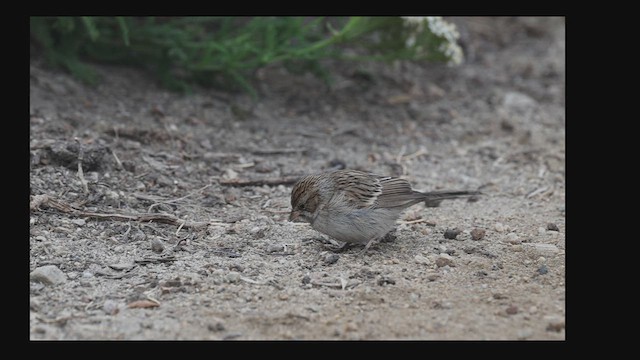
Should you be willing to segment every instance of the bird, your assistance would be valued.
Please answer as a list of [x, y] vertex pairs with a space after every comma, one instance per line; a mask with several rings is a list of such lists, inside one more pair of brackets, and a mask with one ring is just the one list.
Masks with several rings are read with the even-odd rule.
[[291, 210], [288, 221], [299, 222], [308, 222], [313, 229], [343, 243], [342, 248], [349, 244], [365, 244], [362, 254], [375, 242], [381, 239], [394, 228], [396, 221], [405, 209], [423, 201], [428, 206], [435, 206], [442, 200], [483, 194], [479, 191], [467, 190], [422, 192], [414, 190], [406, 179], [350, 169], [342, 169], [323, 172], [304, 176], [295, 183], [291, 192]]

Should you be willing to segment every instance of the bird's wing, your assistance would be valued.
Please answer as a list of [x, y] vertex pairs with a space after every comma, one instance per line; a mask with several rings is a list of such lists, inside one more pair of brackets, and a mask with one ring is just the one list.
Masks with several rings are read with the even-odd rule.
[[343, 193], [345, 197], [353, 207], [357, 208], [376, 207], [381, 208], [404, 207], [416, 202], [418, 193], [413, 191], [408, 181], [399, 178], [358, 171], [350, 170], [347, 174], [345, 171], [344, 176], [337, 177], [336, 184], [338, 190]]
[[365, 172], [351, 170], [336, 177], [336, 183], [335, 183], [337, 192], [342, 193], [344, 197], [350, 204], [353, 208], [365, 208], [374, 206], [378, 197], [383, 191], [383, 187], [378, 177]]
[[382, 186], [382, 192], [377, 196], [376, 206], [382, 208], [405, 207], [419, 202], [421, 198], [420, 194], [412, 189], [408, 181], [404, 179], [393, 177], [380, 177], [379, 181]]

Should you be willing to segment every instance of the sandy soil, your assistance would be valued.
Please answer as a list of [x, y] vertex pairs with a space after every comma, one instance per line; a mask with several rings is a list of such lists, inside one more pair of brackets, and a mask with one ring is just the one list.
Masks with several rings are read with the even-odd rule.
[[[131, 69], [97, 66], [103, 81], [96, 87], [86, 87], [64, 73], [47, 68], [36, 55], [30, 61], [30, 271], [30, 339], [41, 339], [408, 339], [431, 340], [490, 339], [565, 340], [565, 26], [563, 18], [454, 18], [462, 33], [467, 63], [455, 69], [436, 64], [327, 64], [335, 78], [331, 87], [310, 75], [293, 75], [274, 65], [258, 72], [260, 99], [254, 102], [248, 95], [198, 89], [192, 96], [181, 96], [162, 89], [144, 74]], [[287, 222], [292, 181], [304, 174], [341, 166], [406, 177], [418, 190], [480, 189], [486, 194], [475, 201], [448, 201], [434, 208], [418, 204], [405, 212], [392, 236], [360, 255], [361, 246], [337, 254], [330, 250], [325, 237], [305, 225]], [[444, 238], [446, 229], [461, 230], [455, 239]], [[78, 173], [78, 157], [82, 157], [82, 179]]]

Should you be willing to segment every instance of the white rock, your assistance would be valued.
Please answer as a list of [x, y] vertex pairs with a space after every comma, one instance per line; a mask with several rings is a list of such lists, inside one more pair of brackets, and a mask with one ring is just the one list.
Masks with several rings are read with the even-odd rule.
[[504, 232], [508, 230], [508, 227], [505, 225], [499, 222], [498, 222], [494, 224], [494, 229], [498, 232]]
[[53, 265], [45, 265], [37, 268], [30, 273], [30, 279], [34, 281], [40, 282], [47, 285], [53, 285], [63, 283], [67, 280], [65, 274], [57, 266]]
[[428, 258], [421, 255], [418, 255], [414, 256], [414, 261], [419, 264], [422, 264], [426, 265], [430, 264], [430, 260]]
[[87, 222], [83, 219], [75, 219], [71, 220], [72, 223], [79, 226], [84, 226], [86, 223]]
[[522, 241], [518, 236], [516, 233], [510, 232], [512, 233], [507, 234], [507, 242], [511, 244], [518, 244], [522, 243]]
[[225, 169], [223, 176], [226, 179], [235, 179], [238, 177], [238, 173], [232, 169], [230, 168], [226, 168], [228, 169]]
[[230, 283], [234, 283], [239, 281], [241, 276], [240, 273], [234, 271], [228, 272], [225, 277], [225, 280]]
[[533, 335], [533, 330], [530, 328], [523, 328], [525, 329], [521, 329], [517, 330], [517, 338], [521, 340], [523, 340], [529, 338]]
[[504, 95], [503, 102], [503, 106], [511, 110], [524, 110], [535, 107], [537, 105], [537, 101], [527, 95], [519, 92], [508, 92]]
[[537, 251], [543, 253], [553, 254], [557, 254], [560, 250], [559, 249], [556, 245], [544, 243], [526, 243], [525, 245], [532, 247]]

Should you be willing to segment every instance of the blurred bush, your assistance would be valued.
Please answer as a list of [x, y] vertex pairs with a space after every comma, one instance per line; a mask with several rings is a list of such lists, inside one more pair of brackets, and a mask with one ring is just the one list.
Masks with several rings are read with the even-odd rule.
[[388, 61], [401, 59], [412, 60], [445, 61], [455, 65], [462, 61], [462, 52], [457, 43], [458, 33], [455, 26], [438, 17], [234, 17], [30, 17], [30, 33], [32, 44], [42, 51], [50, 64], [64, 68], [83, 81], [94, 84], [99, 80], [97, 74], [84, 60], [140, 67], [155, 74], [162, 84], [174, 90], [188, 91], [193, 84], [231, 89], [241, 88], [256, 96], [251, 83], [256, 70], [268, 64], [280, 63], [292, 71], [308, 71], [327, 79], [328, 74], [318, 61], [328, 58], [347, 60]]

